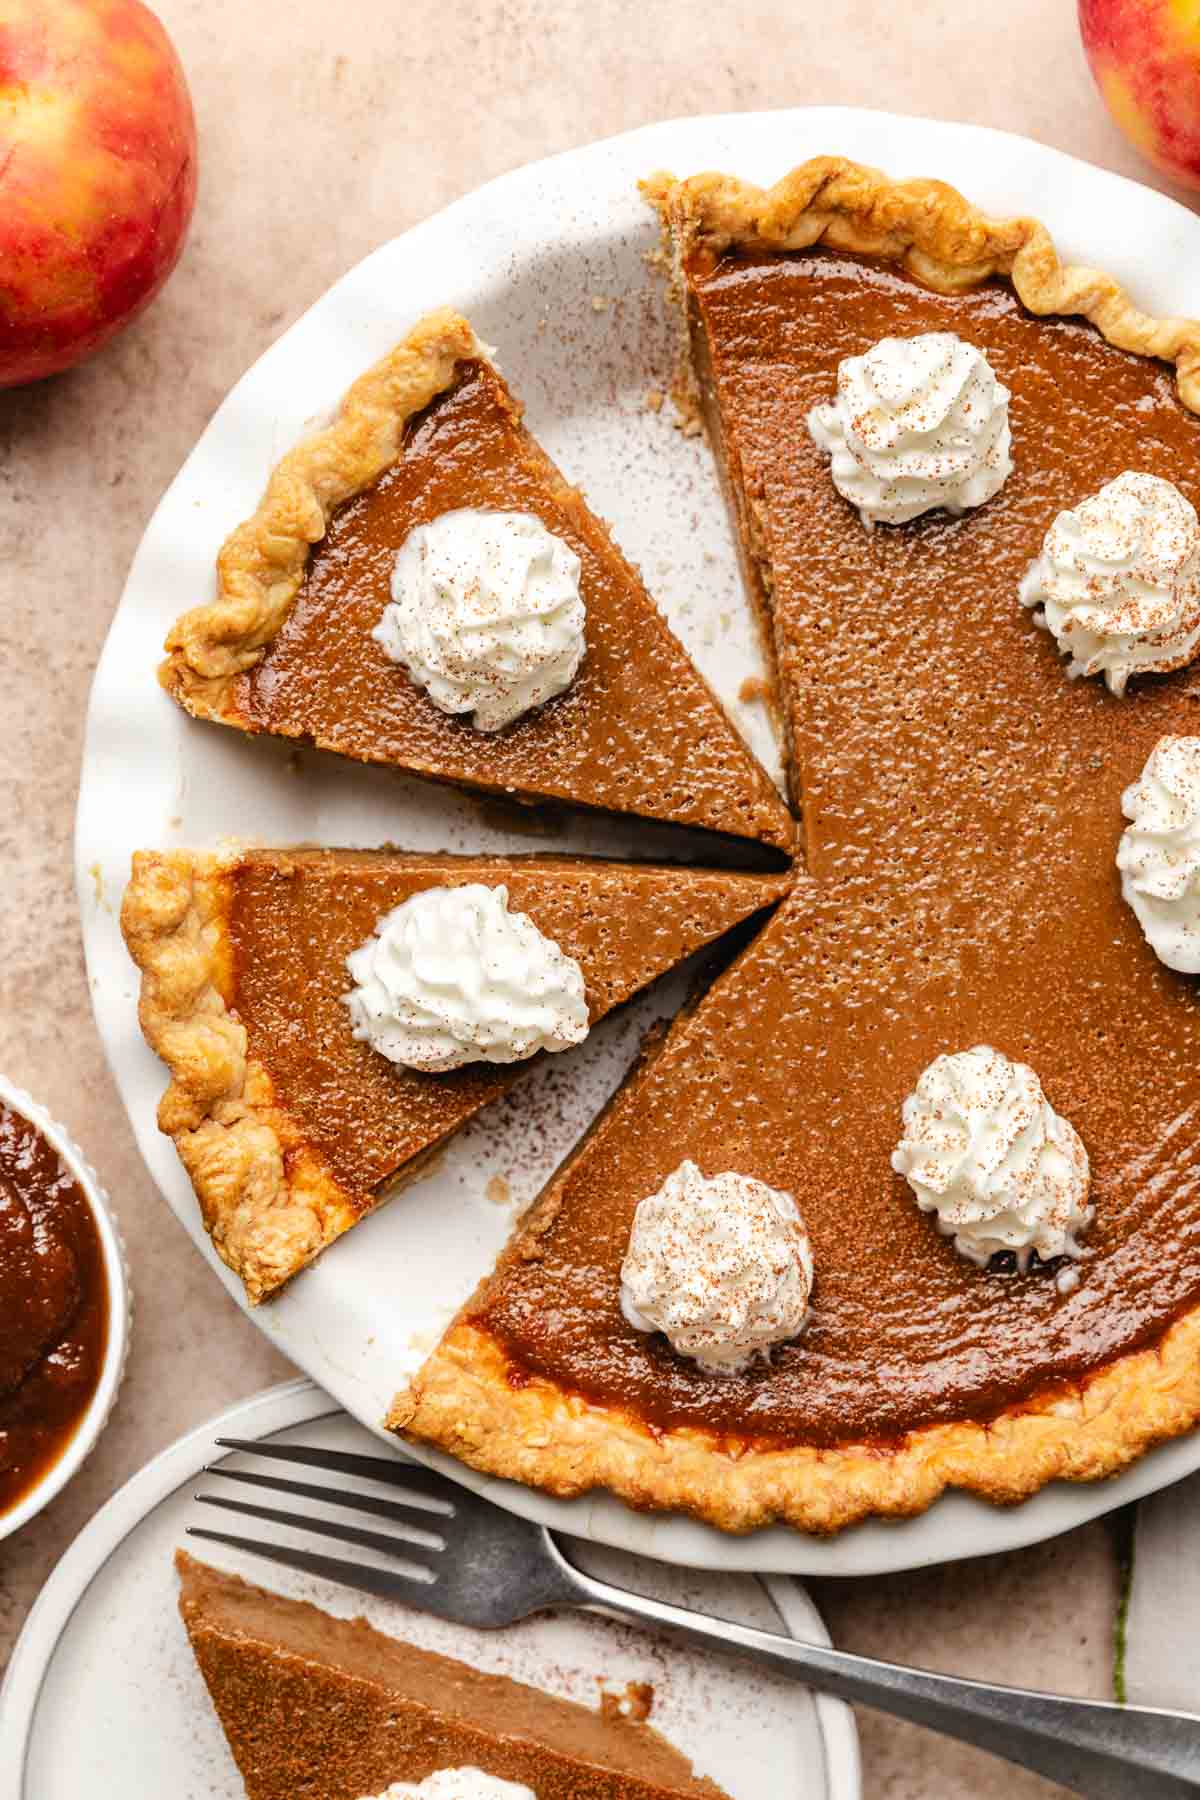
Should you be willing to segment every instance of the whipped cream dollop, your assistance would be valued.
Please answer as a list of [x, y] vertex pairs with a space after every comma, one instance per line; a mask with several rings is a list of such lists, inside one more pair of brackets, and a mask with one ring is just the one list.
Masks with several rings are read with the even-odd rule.
[[583, 1040], [589, 1028], [582, 970], [524, 913], [508, 911], [508, 888], [474, 883], [456, 887], [433, 887], [417, 892], [378, 922], [374, 935], [346, 959], [354, 987], [346, 997], [354, 1033], [396, 1064], [428, 1072], [445, 1071], [476, 1061], [504, 1064], [527, 1058], [539, 1050], [562, 1051]]
[[492, 1776], [474, 1767], [438, 1770], [417, 1784], [404, 1782], [394, 1783], [373, 1800], [537, 1800], [537, 1796], [527, 1787]]
[[711, 1371], [735, 1374], [779, 1342], [797, 1336], [804, 1322], [813, 1280], [813, 1259], [805, 1226], [792, 1195], [734, 1171], [706, 1178], [695, 1163], [684, 1160], [653, 1195], [639, 1202], [621, 1275], [621, 1305], [627, 1321], [638, 1331], [663, 1331], [675, 1349]]
[[451, 714], [471, 713], [477, 730], [493, 733], [564, 690], [574, 677], [585, 655], [585, 605], [580, 593], [580, 557], [533, 514], [466, 508], [446, 512], [409, 532], [395, 559], [390, 601], [372, 635], [440, 709]]
[[1036, 609], [1036, 622], [1051, 632], [1061, 652], [1071, 657], [1069, 676], [1103, 675], [1111, 692], [1121, 696], [1132, 673], [1169, 671], [1190, 661], [1200, 645], [1200, 527], [1194, 507], [1172, 483], [1150, 474], [1126, 472], [1078, 505], [1059, 514], [1046, 534], [1041, 552], [1019, 584], [1021, 604]]
[[954, 1238], [955, 1249], [980, 1266], [998, 1252], [1013, 1251], [1023, 1272], [1035, 1253], [1044, 1260], [1082, 1255], [1075, 1236], [1090, 1223], [1094, 1209], [1088, 1205], [1090, 1170], [1086, 1149], [1074, 1128], [1051, 1107], [1033, 1069], [984, 1044], [963, 1052], [939, 1056], [925, 1069], [902, 1109], [902, 1138], [891, 1160], [895, 1170], [906, 1178], [922, 1211], [935, 1213], [939, 1231]]
[[831, 456], [831, 476], [839, 493], [858, 508], [864, 524], [906, 522], [935, 507], [957, 514], [986, 502], [1000, 489], [1012, 468], [1008, 404], [1010, 396], [979, 349], [947, 331], [902, 338], [883, 338], [863, 355], [842, 359], [837, 372], [837, 400], [816, 407], [808, 414], [808, 428], [816, 443]]
[[1138, 781], [1128, 786], [1121, 799], [1129, 823], [1122, 834], [1117, 853], [1123, 896], [1137, 917], [1149, 945], [1164, 964], [1180, 973], [1200, 974], [1200, 736], [1164, 736], [1155, 746]]

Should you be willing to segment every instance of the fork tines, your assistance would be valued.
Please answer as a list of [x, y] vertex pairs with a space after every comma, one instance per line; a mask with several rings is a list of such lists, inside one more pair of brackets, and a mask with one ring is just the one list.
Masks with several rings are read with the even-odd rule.
[[295, 1569], [344, 1583], [386, 1598], [402, 1597], [409, 1583], [430, 1584], [436, 1580], [435, 1571], [411, 1553], [413, 1549], [435, 1559], [446, 1548], [446, 1538], [436, 1526], [450, 1523], [457, 1511], [452, 1484], [430, 1470], [400, 1458], [377, 1457], [313, 1448], [222, 1438], [216, 1441], [221, 1449], [386, 1484], [392, 1491], [388, 1497], [357, 1491], [345, 1483], [336, 1487], [217, 1465], [206, 1467], [205, 1475], [385, 1520], [391, 1531], [372, 1530], [308, 1512], [250, 1503], [222, 1494], [200, 1492], [194, 1496], [198, 1503], [386, 1556], [391, 1566], [385, 1569], [327, 1556], [285, 1543], [267, 1543], [200, 1528], [189, 1528], [188, 1536], [243, 1550]]

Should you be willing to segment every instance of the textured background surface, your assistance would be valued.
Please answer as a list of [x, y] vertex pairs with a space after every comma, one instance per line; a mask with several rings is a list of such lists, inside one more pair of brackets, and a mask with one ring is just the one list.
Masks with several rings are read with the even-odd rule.
[[[1105, 116], [1089, 82], [1068, 0], [844, 2], [834, 16], [816, 0], [743, 0], [726, 10], [667, 0], [361, 0], [158, 0], [190, 76], [201, 132], [201, 195], [190, 244], [166, 293], [124, 338], [80, 372], [0, 400], [0, 1068], [38, 1095], [76, 1135], [108, 1184], [130, 1244], [138, 1307], [129, 1379], [116, 1417], [88, 1469], [43, 1517], [0, 1548], [0, 1660], [60, 1551], [119, 1482], [186, 1427], [289, 1370], [219, 1290], [149, 1183], [117, 1105], [91, 1020], [70, 873], [70, 839], [87, 684], [134, 548], [157, 499], [226, 390], [256, 356], [332, 281], [376, 245], [488, 178], [525, 161], [666, 116], [834, 101], [963, 119], [1025, 133], [1130, 175], [1147, 176]], [[914, 1575], [818, 1590], [837, 1643], [982, 1677], [1106, 1694], [1117, 1582], [1112, 1530], [1103, 1521], [1035, 1551]], [[1053, 1793], [1044, 1783], [916, 1731], [862, 1716], [867, 1800], [1030, 1800]]]

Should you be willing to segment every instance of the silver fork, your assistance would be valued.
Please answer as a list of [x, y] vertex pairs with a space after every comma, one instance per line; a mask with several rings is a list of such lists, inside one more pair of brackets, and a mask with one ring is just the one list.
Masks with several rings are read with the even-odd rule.
[[739, 1654], [833, 1696], [874, 1707], [1007, 1758], [1094, 1800], [1165, 1800], [1200, 1795], [1200, 1716], [1060, 1696], [966, 1680], [803, 1643], [628, 1592], [584, 1574], [571, 1564], [547, 1529], [516, 1517], [421, 1465], [406, 1460], [220, 1438], [219, 1448], [389, 1485], [393, 1498], [213, 1465], [207, 1475], [357, 1512], [387, 1522], [386, 1532], [215, 1494], [196, 1494], [197, 1501], [385, 1556], [388, 1568], [197, 1528], [187, 1535], [227, 1546], [473, 1627], [498, 1628], [544, 1610], [570, 1606], [635, 1625], [652, 1625], [711, 1651]]

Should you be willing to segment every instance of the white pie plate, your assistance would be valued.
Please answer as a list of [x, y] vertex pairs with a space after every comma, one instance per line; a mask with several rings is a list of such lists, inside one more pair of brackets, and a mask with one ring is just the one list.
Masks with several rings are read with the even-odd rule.
[[[312, 1383], [300, 1379], [261, 1393], [190, 1433], [143, 1468], [99, 1513], [61, 1560], [26, 1623], [0, 1693], [0, 1800], [161, 1800], [239, 1800], [244, 1794], [177, 1615], [172, 1556], [190, 1524], [222, 1525], [192, 1498], [217, 1436], [264, 1438], [359, 1451], [374, 1447], [365, 1432]], [[216, 1546], [194, 1543], [197, 1556], [340, 1614], [365, 1613], [379, 1629], [595, 1706], [598, 1680], [615, 1693], [631, 1681], [650, 1681], [655, 1689], [653, 1722], [734, 1800], [859, 1800], [858, 1740], [850, 1708], [750, 1666], [669, 1646], [662, 1639], [571, 1613], [538, 1618], [497, 1633], [472, 1632]], [[828, 1636], [811, 1599], [793, 1580], [678, 1571], [589, 1545], [571, 1550], [595, 1574], [685, 1606], [827, 1644]]]
[[[1164, 197], [1030, 141], [979, 128], [839, 108], [666, 122], [505, 175], [382, 248], [333, 286], [251, 369], [223, 404], [149, 523], [97, 672], [88, 721], [77, 830], [77, 877], [97, 1023], [142, 1151], [169, 1203], [235, 1298], [241, 1289], [208, 1249], [189, 1182], [154, 1120], [164, 1073], [137, 1031], [135, 977], [120, 940], [116, 914], [134, 847], [211, 844], [230, 834], [269, 843], [379, 844], [480, 851], [541, 846], [534, 820], [520, 836], [494, 809], [434, 787], [189, 721], [157, 688], [153, 675], [165, 631], [178, 612], [212, 593], [214, 555], [225, 533], [255, 506], [268, 468], [427, 307], [449, 302], [467, 312], [528, 404], [529, 422], [640, 562], [674, 627], [764, 757], [775, 753], [759, 710], [737, 698], [759, 661], [712, 465], [702, 440], [682, 438], [644, 399], [668, 383], [675, 346], [657, 277], [646, 261], [656, 230], [635, 186], [651, 170], [727, 167], [766, 182], [811, 154], [838, 150], [899, 174], [948, 173], [983, 207], [1042, 216], [1071, 259], [1100, 264], [1126, 282], [1141, 305], [1163, 313], [1200, 311], [1200, 220]], [[462, 1135], [433, 1172], [354, 1231], [276, 1301], [251, 1314], [271, 1339], [363, 1423], [377, 1429], [390, 1399], [491, 1263], [512, 1226], [512, 1207], [493, 1204], [487, 1192], [527, 1202], [619, 1078], [647, 1021], [678, 1004], [678, 978], [530, 1077]], [[859, 1575], [1001, 1550], [1056, 1534], [1200, 1466], [1200, 1435], [1152, 1454], [1121, 1479], [1095, 1486], [1057, 1485], [1008, 1513], [955, 1494], [915, 1521], [866, 1524], [828, 1541], [773, 1528], [737, 1541], [681, 1518], [639, 1516], [605, 1494], [566, 1503], [443, 1465], [515, 1510], [596, 1541], [694, 1566]], [[582, 820], [554, 826], [554, 846], [653, 853], [655, 832]]]

